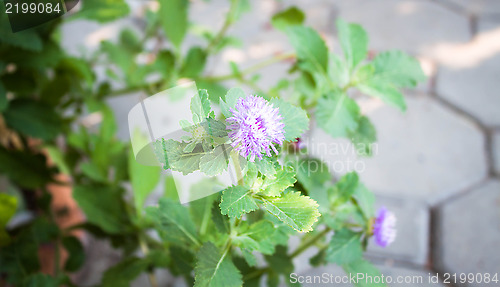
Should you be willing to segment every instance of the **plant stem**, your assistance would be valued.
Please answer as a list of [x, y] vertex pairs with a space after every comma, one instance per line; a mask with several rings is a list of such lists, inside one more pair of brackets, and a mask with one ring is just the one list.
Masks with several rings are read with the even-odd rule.
[[233, 162], [235, 170], [235, 171], [237, 177], [238, 185], [243, 185], [244, 183], [243, 178], [243, 174], [241, 169], [240, 164], [238, 157], [239, 156], [237, 153], [233, 152], [231, 152], [231, 158]]
[[205, 80], [215, 82], [223, 81], [245, 76], [245, 75], [252, 74], [263, 68], [276, 63], [286, 60], [295, 58], [295, 53], [284, 53], [268, 59], [249, 67], [249, 68], [242, 70], [241, 73], [237, 74], [230, 74], [219, 76], [210, 77], [206, 77]]
[[[145, 241], [143, 236], [139, 234], [138, 239], [139, 239], [139, 243], [141, 250], [146, 257], [149, 252], [149, 249]], [[157, 281], [154, 272], [154, 270], [152, 270], [148, 272], [148, 276], [150, 283], [152, 287], [158, 287]]]
[[295, 258], [296, 257], [306, 250], [311, 246], [316, 243], [319, 239], [323, 238], [327, 233], [331, 231], [331, 229], [327, 227], [322, 231], [313, 237], [310, 238], [302, 243], [290, 256], [291, 258]]

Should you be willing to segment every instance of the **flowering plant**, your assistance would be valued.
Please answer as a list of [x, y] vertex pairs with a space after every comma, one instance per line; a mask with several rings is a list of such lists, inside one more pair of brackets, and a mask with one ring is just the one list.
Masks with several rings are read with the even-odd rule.
[[[52, 36], [44, 45], [43, 60], [23, 65], [23, 56], [12, 57], [23, 74], [35, 74], [45, 84], [32, 92], [8, 87], [11, 99], [3, 95], [3, 84], [10, 74], [3, 75], [0, 84], [2, 113], [9, 131], [21, 137], [23, 146], [31, 137], [43, 140], [55, 167], [45, 167], [45, 152], [20, 149], [12, 152], [0, 147], [0, 168], [17, 187], [43, 190], [38, 211], [42, 216], [29, 224], [1, 234], [4, 226], [15, 211], [12, 197], [0, 198], [1, 224], [0, 271], [11, 285], [44, 286], [74, 285], [67, 273], [77, 271], [84, 262], [84, 248], [72, 231], [82, 230], [109, 241], [123, 252], [123, 259], [103, 274], [101, 286], [126, 286], [142, 273], [148, 273], [152, 286], [156, 285], [154, 269], [167, 269], [175, 276], [183, 277], [188, 285], [221, 287], [266, 285], [278, 286], [281, 280], [291, 284], [289, 277], [294, 269], [293, 260], [311, 247], [318, 251], [309, 261], [314, 266], [330, 263], [338, 264], [348, 273], [378, 274], [376, 267], [362, 257], [372, 235], [377, 244], [385, 247], [395, 239], [395, 216], [383, 208], [375, 215], [374, 205], [375, 197], [354, 171], [335, 179], [325, 162], [308, 154], [303, 134], [309, 129], [320, 128], [333, 138], [345, 138], [366, 148], [356, 150], [360, 156], [371, 156], [371, 143], [376, 142], [376, 131], [369, 118], [363, 115], [351, 92], [356, 90], [402, 110], [406, 108], [401, 89], [415, 87], [424, 77], [418, 61], [399, 51], [383, 52], [368, 60], [368, 36], [361, 26], [338, 19], [337, 27], [342, 56], [330, 52], [318, 32], [304, 25], [305, 14], [294, 6], [278, 13], [271, 20], [274, 28], [286, 34], [295, 52], [277, 57], [243, 70], [232, 62], [232, 74], [214, 77], [203, 74], [207, 59], [235, 41], [224, 33], [245, 9], [245, 1], [232, 0], [224, 25], [218, 33], [202, 32], [207, 47], [193, 46], [184, 56], [180, 48], [188, 27], [188, 0], [161, 0], [158, 10], [145, 13], [145, 39], [167, 39], [173, 47], [148, 51], [151, 61], [145, 64], [133, 60], [144, 53], [145, 46], [131, 30], [121, 31], [118, 45], [104, 40], [99, 52], [90, 59], [77, 59], [61, 56]], [[115, 138], [116, 126], [112, 111], [102, 99], [141, 90], [151, 94], [175, 85], [182, 78], [194, 79], [200, 89], [191, 99], [192, 122], [180, 121], [180, 128], [189, 135], [179, 140], [164, 138], [154, 141], [154, 150], [163, 168], [186, 175], [198, 172], [210, 177], [193, 185], [190, 193], [204, 195], [186, 205], [180, 204], [173, 177], [167, 175], [165, 194], [155, 205], [146, 207], [144, 203], [160, 180], [159, 168], [140, 165], [125, 144]], [[62, 230], [55, 224], [46, 187], [47, 181], [57, 182], [54, 170], [70, 175], [74, 198], [86, 216], [86, 222]], [[81, 16], [100, 21], [109, 21], [123, 16], [128, 10], [124, 1], [84, 1]], [[283, 79], [267, 91], [259, 88], [258, 77], [247, 77], [263, 66], [290, 59], [292, 79]], [[62, 246], [70, 255], [63, 265], [57, 256], [53, 276], [41, 274], [37, 256], [38, 245], [51, 241]], [[78, 114], [83, 110], [100, 115], [102, 125], [93, 132], [72, 118], [62, 119], [69, 110]], [[91, 66], [101, 58], [108, 60], [107, 75], [125, 86], [114, 90], [109, 83], [97, 83]], [[256, 93], [250, 96], [238, 88], [228, 90], [220, 83], [232, 78]], [[234, 170], [238, 181], [222, 188], [215, 177]], [[50, 102], [62, 115], [55, 115], [42, 107]], [[297, 237], [301, 242], [296, 246], [288, 246], [289, 237]], [[39, 41], [49, 33], [44, 30], [32, 37]], [[56, 140], [58, 134], [65, 134], [62, 148]], [[8, 42], [23, 46], [21, 39], [14, 37]], [[36, 118], [34, 123], [23, 121], [28, 115]], [[67, 89], [61, 91], [58, 83], [66, 83]], [[160, 76], [161, 80], [149, 81], [152, 75]], [[66, 82], [69, 75], [80, 80]], [[47, 69], [54, 78], [41, 72]], [[10, 166], [20, 167], [14, 173]], [[74, 123], [79, 129], [71, 130]]]

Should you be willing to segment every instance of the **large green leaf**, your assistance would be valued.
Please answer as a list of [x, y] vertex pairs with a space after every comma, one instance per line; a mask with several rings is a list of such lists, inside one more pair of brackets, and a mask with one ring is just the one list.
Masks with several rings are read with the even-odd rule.
[[223, 190], [222, 199], [220, 204], [221, 212], [222, 214], [227, 215], [232, 218], [241, 218], [243, 214], [245, 214], [258, 209], [258, 205], [256, 204], [255, 199], [251, 197], [251, 192], [248, 188], [241, 186], [232, 186]]
[[208, 176], [215, 176], [227, 170], [229, 161], [229, 155], [232, 149], [231, 145], [226, 144], [222, 144], [203, 156], [200, 161], [200, 170]]
[[307, 196], [303, 196], [300, 192], [289, 192], [281, 197], [275, 198], [263, 198], [263, 207], [284, 223], [296, 230], [300, 232], [308, 232], [312, 230], [312, 226], [318, 219], [320, 215], [317, 202]]
[[291, 26], [298, 25], [300, 25], [304, 22], [305, 18], [305, 14], [298, 8], [294, 6], [292, 6], [285, 10], [275, 14], [272, 18], [271, 22], [272, 24], [276, 29], [283, 30]]
[[173, 244], [183, 246], [191, 246], [192, 244], [199, 245], [196, 229], [195, 225], [192, 220], [188, 209], [180, 204], [179, 202], [175, 202], [167, 198], [161, 198], [158, 207], [148, 207], [146, 210], [147, 215], [152, 219], [155, 224], [157, 229], [162, 237]]
[[86, 0], [82, 2], [82, 7], [80, 11], [74, 16], [88, 19], [97, 21], [102, 23], [112, 21], [128, 15], [130, 10], [125, 0]]
[[4, 113], [4, 117], [6, 122], [9, 127], [21, 133], [48, 141], [56, 137], [62, 129], [62, 121], [54, 110], [42, 103], [26, 99], [18, 99], [10, 102], [9, 107]]
[[231, 256], [226, 252], [222, 254], [211, 242], [206, 242], [200, 249], [197, 255], [197, 262], [195, 270], [195, 287], [235, 287], [243, 285], [242, 277], [239, 271], [231, 260]]
[[[369, 275], [372, 279], [376, 277], [381, 278], [382, 275], [378, 269], [373, 265], [369, 262], [363, 259], [362, 259], [346, 264], [342, 266], [345, 272], [351, 276], [355, 277], [363, 273], [366, 279]], [[358, 287], [385, 287], [388, 286], [384, 283], [375, 283], [368, 280], [359, 280], [353, 284]]]
[[195, 78], [199, 76], [204, 69], [206, 62], [207, 55], [205, 51], [200, 47], [197, 46], [190, 48], [181, 68], [179, 75], [182, 77]]
[[287, 29], [287, 34], [290, 42], [297, 54], [297, 58], [307, 63], [309, 70], [326, 73], [328, 62], [328, 50], [325, 43], [318, 33], [312, 28], [301, 26], [293, 26]]
[[360, 25], [356, 24], [347, 23], [341, 19], [337, 19], [337, 27], [339, 35], [339, 40], [341, 45], [347, 62], [350, 70], [352, 71], [360, 62], [366, 58], [367, 51], [368, 47], [368, 37], [366, 32]]
[[259, 187], [260, 191], [258, 192], [266, 196], [274, 196], [272, 197], [280, 196], [281, 192], [287, 188], [294, 185], [297, 180], [295, 177], [295, 170], [291, 167], [287, 166], [277, 171], [275, 175], [269, 175], [263, 180], [262, 185]]
[[368, 156], [372, 155], [373, 149], [372, 151], [373, 145], [376, 141], [376, 129], [367, 117], [361, 116], [358, 122], [358, 126], [356, 130], [350, 133], [349, 137], [355, 146], [356, 151], [358, 155], [363, 156]]
[[178, 48], [179, 48], [186, 34], [188, 26], [188, 10], [189, 0], [159, 0], [160, 8], [158, 13], [161, 15], [159, 19], [162, 25], [164, 31], [170, 41]]
[[358, 120], [360, 116], [360, 109], [356, 102], [350, 98], [345, 94], [334, 93], [329, 95], [328, 97], [319, 99], [316, 111], [316, 116], [319, 126], [325, 131], [333, 137], [347, 137], [349, 133], [355, 131], [358, 125]]
[[275, 242], [273, 242], [273, 239], [275, 231], [274, 225], [269, 221], [265, 220], [261, 220], [252, 224], [249, 226], [240, 227], [238, 234], [238, 236], [234, 238], [234, 243], [241, 248], [246, 249], [249, 251], [258, 251], [264, 254], [272, 254], [275, 250]]
[[197, 94], [192, 97], [190, 107], [191, 111], [193, 115], [193, 122], [196, 124], [201, 122], [206, 118], [209, 116], [211, 109], [209, 98], [209, 96], [207, 90], [200, 90]]
[[301, 136], [309, 127], [309, 119], [306, 112], [302, 109], [280, 99], [275, 98], [270, 101], [274, 108], [279, 108], [279, 112], [283, 119], [285, 134], [285, 141], [293, 141], [297, 138]]
[[136, 160], [133, 152], [131, 148], [129, 151], [128, 168], [132, 189], [134, 194], [134, 198], [135, 206], [138, 212], [142, 209], [144, 202], [147, 197], [153, 190], [157, 185], [160, 179], [160, 167], [156, 166], [147, 166], [140, 164]]
[[326, 260], [332, 263], [335, 263], [340, 265], [350, 263], [358, 260], [362, 258], [363, 251], [360, 239], [360, 234], [352, 231], [348, 229], [342, 229], [336, 232], [332, 238], [326, 251]]
[[112, 187], [99, 186], [77, 185], [73, 191], [73, 196], [82, 210], [84, 211], [88, 221], [100, 227], [105, 231], [113, 234], [122, 233], [130, 230], [131, 224], [128, 217], [126, 208], [121, 197], [121, 192], [112, 188]]

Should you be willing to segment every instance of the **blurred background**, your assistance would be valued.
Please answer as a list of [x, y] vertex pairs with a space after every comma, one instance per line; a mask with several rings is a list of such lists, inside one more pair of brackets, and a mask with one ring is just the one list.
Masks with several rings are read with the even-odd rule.
[[[250, 2], [251, 8], [227, 31], [227, 35], [238, 37], [241, 41], [240, 45], [224, 47], [218, 57], [210, 57], [205, 70], [207, 75], [224, 75], [231, 72], [231, 61], [245, 68], [275, 55], [292, 51], [284, 34], [272, 28], [269, 20], [276, 12], [295, 4], [306, 13], [306, 23], [318, 30], [331, 48], [340, 54], [336, 37], [335, 22], [338, 17], [361, 24], [368, 31], [370, 54], [375, 55], [380, 51], [400, 49], [418, 58], [428, 79], [415, 90], [405, 93], [408, 109], [405, 114], [376, 100], [357, 96], [363, 111], [374, 123], [378, 132], [377, 150], [372, 158], [359, 159], [351, 153], [327, 153], [319, 151], [315, 154], [331, 164], [357, 162], [364, 168], [358, 171], [367, 187], [377, 193], [377, 206], [384, 206], [394, 211], [398, 219], [398, 237], [394, 244], [384, 249], [371, 245], [367, 256], [379, 266], [384, 274], [424, 276], [424, 284], [404, 284], [392, 286], [447, 286], [443, 283], [433, 284], [426, 282], [429, 273], [500, 273], [500, 267], [500, 24], [500, 0], [327, 0], [287, 1], [259, 0]], [[146, 9], [155, 9], [157, 2], [128, 0], [131, 12], [128, 17], [106, 24], [75, 18], [64, 19], [59, 35], [64, 51], [76, 57], [91, 57], [103, 41], [117, 42], [122, 29], [126, 27], [142, 35], [147, 28]], [[118, 261], [120, 254], [105, 241], [86, 238], [88, 262], [78, 274], [79, 281], [86, 286], [98, 283], [103, 270]], [[228, 3], [222, 0], [192, 0], [188, 19], [196, 19], [196, 24], [216, 31], [223, 25]], [[129, 139], [127, 120], [128, 112], [144, 94], [137, 92], [125, 93], [121, 96], [106, 99], [117, 120], [117, 136], [124, 141]], [[269, 89], [286, 76], [290, 63], [282, 62], [264, 68], [257, 83], [260, 88]], [[303, 275], [343, 272], [333, 265], [314, 269], [306, 263], [313, 253], [306, 253], [295, 259], [296, 272]], [[92, 67], [97, 74], [96, 82], [107, 81], [109, 64], [95, 60]], [[332, 139], [318, 129], [309, 134], [312, 143], [332, 143]], [[180, 49], [185, 53], [190, 46], [203, 43], [199, 36], [189, 34]], [[182, 286], [182, 282], [175, 283], [169, 274], [158, 274], [160, 282]], [[172, 46], [166, 41], [143, 43], [151, 49]], [[147, 280], [145, 275], [134, 281], [134, 286], [146, 286]], [[495, 283], [473, 283], [462, 286], [500, 286]], [[334, 171], [337, 177], [352, 169], [342, 167]], [[223, 83], [226, 87], [238, 86], [238, 82], [229, 80]], [[335, 141], [341, 146], [349, 145], [347, 141]], [[254, 92], [251, 86], [245, 86], [246, 91]]]

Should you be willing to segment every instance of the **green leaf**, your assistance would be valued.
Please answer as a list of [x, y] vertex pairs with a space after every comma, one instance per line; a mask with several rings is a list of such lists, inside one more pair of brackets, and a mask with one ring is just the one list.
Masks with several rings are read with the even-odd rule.
[[3, 114], [7, 125], [11, 128], [21, 133], [48, 141], [56, 137], [62, 129], [62, 122], [57, 113], [50, 107], [36, 101], [25, 99], [18, 99], [10, 102], [9, 107]]
[[172, 170], [181, 172], [185, 175], [194, 172], [200, 168], [200, 160], [205, 154], [204, 150], [198, 145], [192, 152], [188, 153], [184, 152], [188, 143], [180, 143], [171, 139], [166, 140], [162, 139], [158, 141], [156, 143], [155, 151], [165, 169], [171, 168]]
[[222, 214], [217, 202], [215, 202], [211, 210], [211, 218], [214, 223], [214, 224], [218, 231], [222, 234], [226, 234], [230, 232], [229, 217], [227, 216]]
[[65, 271], [72, 272], [77, 271], [83, 264], [85, 260], [85, 251], [83, 246], [80, 241], [76, 237], [72, 236], [62, 238], [62, 243], [66, 251], [68, 252], [69, 256], [65, 263], [64, 268]]
[[355, 198], [358, 205], [366, 220], [368, 220], [374, 217], [375, 215], [374, 202], [375, 204], [375, 197], [374, 193], [367, 189], [365, 185], [361, 183], [359, 183], [354, 191], [353, 196]]
[[192, 220], [188, 209], [179, 203], [166, 198], [160, 198], [158, 207], [149, 207], [146, 209], [146, 213], [154, 222], [161, 237], [175, 245], [184, 246], [191, 246], [192, 244], [199, 245], [199, 242], [197, 238], [197, 234], [195, 225]]
[[13, 196], [4, 193], [0, 193], [0, 247], [7, 245], [10, 241], [10, 235], [6, 232], [5, 228], [10, 219], [15, 213], [17, 209], [17, 198]]
[[270, 254], [274, 253], [275, 249], [276, 242], [273, 241], [275, 234], [275, 228], [272, 222], [266, 220], [262, 220], [254, 223], [248, 227], [241, 228], [242, 230], [238, 232], [238, 236], [234, 239], [236, 240], [235, 244], [240, 243], [239, 247], [252, 251], [256, 250], [264, 254]]
[[285, 141], [295, 141], [295, 139], [301, 136], [309, 127], [309, 119], [306, 112], [302, 109], [294, 106], [280, 99], [275, 98], [270, 101], [274, 108], [279, 108], [279, 112], [283, 119], [285, 134]]
[[276, 175], [270, 175], [265, 178], [260, 189], [259, 193], [265, 196], [271, 196], [273, 197], [280, 196], [281, 192], [287, 188], [294, 185], [297, 180], [295, 177], [295, 172], [293, 167], [287, 166], [277, 171]]
[[190, 48], [181, 68], [179, 75], [182, 77], [194, 78], [198, 77], [205, 67], [206, 61], [207, 56], [205, 50], [200, 47], [197, 46]]
[[15, 47], [21, 48], [25, 50], [37, 52], [41, 51], [43, 47], [43, 42], [41, 38], [37, 33], [35, 29], [29, 29], [13, 33], [9, 24], [5, 13], [4, 7], [3, 5], [2, 9], [0, 9], [3, 17], [5, 17], [0, 26], [0, 43], [9, 45]]
[[158, 184], [161, 175], [160, 171], [160, 167], [156, 166], [146, 166], [141, 164], [136, 161], [134, 154], [131, 148], [129, 150], [128, 168], [128, 172], [130, 177], [130, 181], [132, 186], [132, 190], [134, 194], [134, 201], [136, 209], [139, 213], [142, 209], [145, 200], [148, 196]]
[[221, 99], [220, 100], [220, 104], [221, 110], [223, 114], [226, 118], [228, 118], [232, 116], [232, 114], [229, 109], [231, 108], [235, 109], [234, 108], [239, 98], [243, 98], [247, 96], [245, 95], [244, 91], [240, 88], [231, 88], [227, 93], [225, 97], [225, 101]]
[[368, 156], [372, 155], [373, 150], [372, 149], [373, 145], [376, 141], [376, 129], [367, 117], [361, 116], [359, 120], [357, 129], [350, 133], [349, 137], [355, 146], [358, 155], [363, 156]]
[[31, 287], [39, 287], [37, 286], [44, 287], [57, 287], [61, 284], [58, 279], [55, 278], [49, 275], [40, 273], [30, 275], [25, 279], [24, 283], [26, 283], [22, 286]]
[[349, 133], [356, 130], [358, 125], [358, 120], [360, 116], [360, 109], [356, 102], [344, 94], [331, 93], [327, 98], [319, 98], [316, 113], [316, 117], [319, 125], [322, 129], [333, 137], [347, 137]]
[[301, 26], [292, 26], [287, 29], [287, 34], [290, 42], [297, 54], [298, 59], [306, 62], [308, 66], [309, 70], [326, 73], [328, 62], [328, 50], [325, 43], [318, 33], [312, 28]]
[[[364, 274], [364, 276], [374, 278], [376, 277], [381, 278], [381, 273], [376, 267], [366, 260], [361, 259], [356, 261], [346, 264], [342, 266], [345, 272], [351, 276], [355, 277], [359, 274]], [[361, 287], [385, 287], [388, 286], [384, 283], [376, 283], [370, 282], [366, 280], [359, 280], [354, 286]]]
[[265, 259], [272, 268], [277, 272], [286, 276], [289, 276], [294, 270], [293, 262], [291, 257], [288, 255], [287, 251], [287, 247], [283, 246], [278, 246], [275, 253], [271, 255], [267, 255], [266, 254]]
[[339, 35], [339, 40], [341, 45], [347, 62], [350, 70], [352, 71], [360, 62], [366, 58], [368, 46], [368, 37], [366, 32], [360, 25], [347, 23], [341, 19], [337, 19], [337, 27]]
[[318, 219], [320, 215], [317, 202], [306, 196], [302, 196], [300, 192], [290, 192], [278, 198], [263, 198], [263, 207], [284, 223], [296, 230], [300, 232], [308, 232], [312, 230], [312, 226]]
[[124, 0], [87, 0], [82, 3], [82, 7], [79, 12], [74, 16], [84, 18], [97, 21], [101, 23], [112, 21], [123, 17], [129, 14], [130, 10], [127, 4]]
[[130, 286], [130, 282], [136, 278], [142, 273], [146, 270], [149, 264], [148, 260], [140, 258], [134, 257], [129, 257], [107, 270], [103, 276], [102, 282], [102, 286], [109, 287], [121, 287]]
[[254, 198], [252, 198], [250, 190], [242, 186], [232, 186], [225, 189], [222, 194], [222, 199], [220, 205], [221, 213], [228, 216], [232, 218], [241, 218], [245, 214], [258, 209], [258, 205], [256, 203]]
[[200, 161], [200, 170], [208, 176], [215, 176], [227, 170], [229, 161], [229, 154], [232, 150], [232, 146], [227, 144], [222, 144], [203, 156]]
[[350, 74], [349, 67], [344, 60], [340, 58], [337, 54], [331, 53], [329, 54], [328, 75], [329, 79], [339, 87], [342, 88], [346, 86], [349, 82], [350, 78]]
[[217, 199], [218, 195], [217, 193], [211, 193], [218, 182], [216, 178], [212, 177], [213, 178], [205, 178], [196, 183], [191, 186], [190, 191], [190, 196], [197, 199], [189, 203], [189, 209], [192, 216], [193, 220], [198, 228], [199, 233], [202, 235], [206, 232], [210, 222], [211, 216], [211, 210], [216, 199]]
[[285, 10], [275, 14], [272, 18], [271, 22], [274, 27], [279, 30], [283, 30], [283, 31], [287, 28], [291, 26], [297, 25], [301, 25], [304, 22], [305, 18], [305, 14], [298, 8], [294, 6], [292, 6]]
[[208, 118], [211, 111], [210, 101], [209, 100], [209, 96], [207, 90], [199, 90], [198, 94], [193, 96], [191, 100], [190, 108], [193, 115], [193, 122], [196, 124], [200, 123], [206, 118]]
[[345, 228], [335, 232], [332, 238], [326, 251], [326, 260], [332, 263], [335, 263], [340, 265], [350, 263], [358, 260], [362, 258], [363, 251], [360, 239], [360, 234]]
[[272, 159], [266, 156], [264, 156], [262, 160], [256, 159], [256, 161], [252, 164], [254, 164], [257, 171], [266, 176], [271, 176], [275, 175], [277, 171], [276, 170], [274, 163]]
[[242, 277], [239, 271], [233, 263], [230, 256], [226, 252], [221, 255], [218, 249], [210, 242], [205, 242], [197, 254], [197, 262], [195, 270], [195, 287], [234, 287], [243, 285]]
[[114, 234], [122, 233], [126, 231], [130, 230], [131, 223], [128, 216], [126, 208], [122, 200], [121, 193], [109, 187], [103, 186], [94, 186], [76, 185], [73, 191], [73, 196], [80, 207], [85, 213], [88, 221], [98, 226], [107, 232]]
[[28, 151], [23, 152], [10, 150], [9, 151], [0, 146], [0, 171], [8, 176], [10, 180], [14, 181], [17, 184], [22, 187], [33, 189], [39, 188], [52, 180], [52, 170], [47, 166], [47, 162], [45, 156], [38, 154], [32, 154]]
[[318, 186], [321, 186], [332, 179], [332, 177], [329, 171], [327, 164], [318, 159], [312, 158], [305, 158], [299, 160], [296, 164], [295, 169], [297, 174], [297, 178], [299, 181], [308, 191], [313, 189]]
[[6, 91], [4, 86], [2, 82], [0, 80], [0, 112], [2, 112], [7, 108], [9, 103], [8, 103]]
[[375, 71], [374, 77], [377, 81], [388, 82], [397, 87], [414, 87], [426, 78], [422, 70], [419, 62], [414, 58], [400, 51], [390, 51], [378, 54], [375, 58], [372, 63], [374, 65]]
[[357, 85], [358, 89], [365, 94], [380, 98], [381, 100], [390, 105], [400, 109], [405, 112], [406, 108], [406, 104], [403, 96], [397, 88], [391, 84], [384, 82], [378, 82], [372, 79], [361, 84]]
[[189, 1], [185, 0], [159, 0], [160, 8], [158, 13], [161, 15], [159, 19], [162, 25], [164, 31], [170, 41], [179, 49], [182, 42], [186, 34], [188, 26], [188, 11]]

